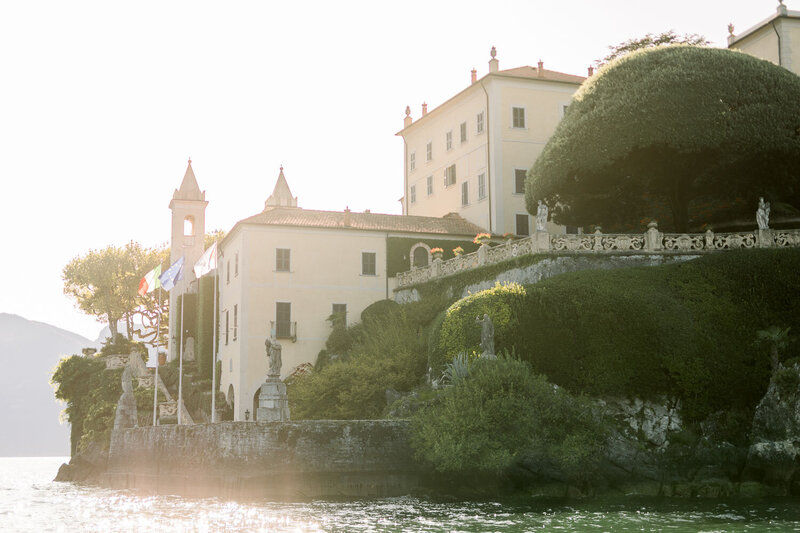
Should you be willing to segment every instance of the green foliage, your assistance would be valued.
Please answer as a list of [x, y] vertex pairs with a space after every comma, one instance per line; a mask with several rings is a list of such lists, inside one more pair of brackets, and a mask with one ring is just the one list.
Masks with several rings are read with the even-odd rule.
[[385, 391], [390, 388], [400, 391], [409, 391], [420, 382], [425, 372], [426, 362], [424, 343], [413, 326], [403, 317], [374, 317], [365, 324], [354, 326], [361, 332], [354, 340], [348, 352], [337, 359], [318, 366], [312, 374], [297, 378], [287, 385], [291, 411], [294, 419], [370, 419], [379, 417], [386, 406]]
[[[193, 337], [197, 340], [197, 323], [198, 309], [197, 311], [198, 301], [197, 294], [193, 293], [185, 293], [178, 296], [176, 304], [178, 307], [178, 311], [175, 315], [176, 323], [176, 332], [180, 337], [181, 327], [183, 325], [183, 342], [184, 346], [188, 337]], [[181, 314], [181, 307], [183, 304], [183, 309]], [[182, 319], [181, 315], [183, 315], [183, 323], [182, 325]]]
[[387, 317], [398, 317], [401, 311], [398, 303], [391, 299], [383, 299], [375, 302], [366, 307], [361, 314], [361, 318], [362, 322], [366, 322], [372, 319]]
[[146, 347], [141, 343], [132, 341], [120, 334], [110, 337], [104, 342], [102, 347], [99, 352], [99, 355], [118, 354], [129, 354], [137, 350], [142, 353], [147, 353]]
[[469, 376], [470, 360], [472, 358], [463, 352], [456, 355], [450, 364], [449, 362], [443, 373], [444, 380], [448, 385], [453, 385], [466, 378]]
[[704, 36], [697, 34], [685, 34], [681, 37], [672, 30], [655, 35], [650, 32], [641, 38], [633, 38], [613, 46], [609, 46], [610, 53], [602, 59], [595, 61], [596, 65], [601, 66], [606, 64], [617, 58], [634, 51], [642, 49], [668, 45], [681, 44], [697, 46], [706, 46], [711, 43]]
[[446, 362], [452, 360], [457, 354], [479, 351], [481, 327], [475, 322], [478, 317], [483, 318], [483, 314], [489, 314], [494, 326], [495, 348], [497, 352], [512, 347], [520, 329], [520, 317], [523, 313], [525, 298], [525, 289], [519, 284], [501, 285], [497, 283], [494, 288], [470, 295], [451, 305], [448, 309], [439, 334], [438, 348], [430, 362], [435, 374], [442, 371]]
[[714, 219], [714, 211], [747, 206], [751, 213], [760, 195], [771, 201], [800, 206], [800, 181], [795, 170], [800, 164], [800, 105], [800, 79], [791, 71], [743, 53], [721, 49], [690, 46], [667, 46], [632, 52], [610, 63], [582, 85], [560, 124], [531, 169], [526, 184], [526, 204], [529, 211], [536, 212], [537, 199], [546, 202], [556, 223], [583, 226], [599, 224], [607, 231], [619, 228], [641, 228], [640, 220], [665, 207], [671, 214], [671, 220], [659, 220], [661, 229], [684, 231]]
[[482, 473], [499, 474], [524, 456], [534, 455], [555, 464], [569, 475], [576, 476], [590, 464], [601, 448], [605, 434], [601, 421], [595, 418], [589, 400], [572, 396], [548, 382], [545, 377], [534, 375], [527, 363], [501, 355], [497, 360], [478, 359], [473, 364], [469, 376], [442, 390], [431, 404], [416, 413], [412, 419], [412, 444], [418, 456], [432, 463], [438, 471], [452, 473]]
[[106, 371], [104, 361], [94, 356], [86, 356], [74, 355], [61, 360], [54, 371], [51, 381], [54, 385], [56, 398], [66, 403], [64, 414], [71, 427], [71, 454], [78, 452], [93, 442], [108, 446], [113, 425], [117, 402], [122, 392], [121, 381], [122, 370]]
[[596, 395], [652, 397], [666, 395], [680, 398], [686, 417], [699, 421], [715, 411], [731, 409], [752, 409], [765, 392], [770, 373], [769, 362], [753, 341], [758, 330], [777, 323], [794, 327], [800, 325], [800, 250], [748, 250], [709, 255], [682, 264], [601, 271], [584, 271], [560, 275], [530, 286], [520, 293], [495, 292], [485, 296], [481, 292], [451, 306], [439, 337], [447, 353], [456, 353], [478, 343], [479, 329], [474, 324], [477, 302], [489, 301], [501, 318], [503, 309], [519, 309], [516, 320], [501, 333], [497, 324], [498, 347], [515, 347], [518, 354], [532, 364], [534, 371], [573, 391]]

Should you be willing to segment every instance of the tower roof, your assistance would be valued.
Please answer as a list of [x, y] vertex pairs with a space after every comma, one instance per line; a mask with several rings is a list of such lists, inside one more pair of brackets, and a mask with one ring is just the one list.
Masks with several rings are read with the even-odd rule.
[[189, 159], [185, 174], [179, 189], [176, 189], [173, 195], [173, 199], [182, 200], [186, 200], [205, 201], [205, 192], [200, 190], [191, 165], [191, 159]]
[[281, 165], [279, 175], [272, 193], [265, 202], [265, 210], [274, 207], [297, 207], [297, 197], [293, 197], [283, 172], [283, 168]]

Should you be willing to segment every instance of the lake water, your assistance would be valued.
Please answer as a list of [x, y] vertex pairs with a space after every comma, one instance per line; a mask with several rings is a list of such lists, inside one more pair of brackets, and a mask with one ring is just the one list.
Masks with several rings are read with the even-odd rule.
[[558, 504], [511, 505], [498, 502], [435, 503], [408, 497], [352, 502], [281, 503], [275, 502], [234, 502], [215, 499], [189, 499], [172, 496], [140, 497], [128, 492], [85, 487], [51, 481], [64, 458], [0, 458], [0, 532], [82, 531], [95, 532], [213, 532], [263, 531], [268, 532], [481, 532], [568, 531], [675, 531], [679, 532], [778, 531], [800, 531], [800, 501], [788, 499], [766, 501], [642, 500], [596, 500]]

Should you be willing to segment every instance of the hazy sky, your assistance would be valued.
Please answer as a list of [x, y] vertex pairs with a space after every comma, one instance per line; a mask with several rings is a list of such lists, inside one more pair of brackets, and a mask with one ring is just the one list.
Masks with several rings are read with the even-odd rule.
[[[49, 323], [95, 339], [103, 325], [80, 313], [62, 293], [61, 269], [71, 258], [92, 249], [134, 240], [150, 247], [169, 240], [170, 197], [182, 179], [189, 156], [208, 201], [206, 229], [230, 229], [236, 221], [259, 212], [272, 189], [281, 164], [301, 207], [334, 210], [350, 209], [399, 214], [402, 191], [402, 140], [394, 135], [401, 128], [406, 104], [417, 119], [423, 101], [432, 109], [468, 85], [471, 68], [486, 75], [490, 48], [496, 45], [501, 69], [544, 62], [545, 68], [580, 75], [613, 44], [651, 32], [701, 33], [718, 46], [726, 46], [727, 23], [734, 23], [738, 33], [774, 13], [776, 0], [672, 0], [664, 2], [609, 0], [536, 1], [270, 2], [153, 2], [11, 1], [0, 2], [0, 218], [6, 237], [0, 271], [5, 284], [0, 296], [0, 310]], [[789, 9], [800, 9], [800, 0], [787, 0]]]

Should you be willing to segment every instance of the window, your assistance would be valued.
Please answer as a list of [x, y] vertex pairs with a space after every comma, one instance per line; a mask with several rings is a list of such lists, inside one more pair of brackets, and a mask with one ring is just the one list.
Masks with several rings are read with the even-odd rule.
[[512, 128], [526, 128], [525, 115], [525, 108], [519, 107], [512, 107]]
[[225, 345], [228, 345], [229, 341], [229, 311], [225, 310]]
[[476, 133], [479, 134], [483, 133], [484, 129], [484, 112], [481, 112], [477, 114], [476, 121]]
[[415, 203], [416, 201], [416, 189], [415, 185], [412, 185], [410, 188], [410, 203]]
[[433, 177], [428, 175], [427, 180], [427, 195], [432, 195], [433, 193]]
[[429, 263], [429, 250], [424, 246], [420, 244], [412, 249], [412, 267], [426, 267]]
[[448, 150], [448, 151], [452, 149], [452, 131], [448, 131], [446, 134], [446, 150]]
[[447, 167], [445, 171], [445, 187], [453, 185], [456, 183], [456, 165], [454, 164]]
[[462, 183], [462, 205], [468, 205], [469, 201], [468, 186], [468, 181], [467, 183], [466, 181]]
[[460, 124], [460, 142], [462, 143], [466, 142], [467, 138], [467, 124], [468, 123], [464, 122]]
[[238, 305], [234, 305], [233, 322], [233, 341], [237, 340], [238, 334]]
[[481, 200], [486, 197], [486, 176], [484, 172], [478, 176], [478, 199]]
[[529, 226], [529, 216], [525, 214], [516, 214], [516, 234], [522, 236], [530, 235]]
[[410, 155], [410, 161], [409, 166], [410, 164], [410, 170], [413, 171], [415, 170], [415, 165], [416, 161], [415, 152], [412, 152]]
[[226, 264], [226, 284], [229, 284], [230, 280], [230, 261], [227, 261]]
[[524, 169], [515, 169], [515, 187], [514, 192], [517, 194], [524, 194], [525, 190], [525, 182], [527, 171]]
[[238, 251], [235, 255], [235, 264], [234, 277], [238, 277], [239, 271], [239, 256]]
[[362, 275], [376, 275], [376, 253], [372, 252], [362, 252]]
[[562, 119], [563, 117], [566, 113], [569, 106], [569, 104], [562, 104], [561, 109], [561, 115]]
[[290, 272], [290, 249], [276, 249], [276, 271], [283, 272]]
[[432, 159], [432, 142], [429, 141], [426, 146], [426, 161], [431, 161]]
[[347, 304], [341, 304], [333, 303], [332, 306], [332, 314], [335, 320], [340, 320], [342, 325], [346, 326], [347, 322], [346, 318], [347, 314]]
[[275, 334], [276, 338], [292, 338], [291, 308], [291, 303], [283, 302], [276, 302], [276, 309]]

